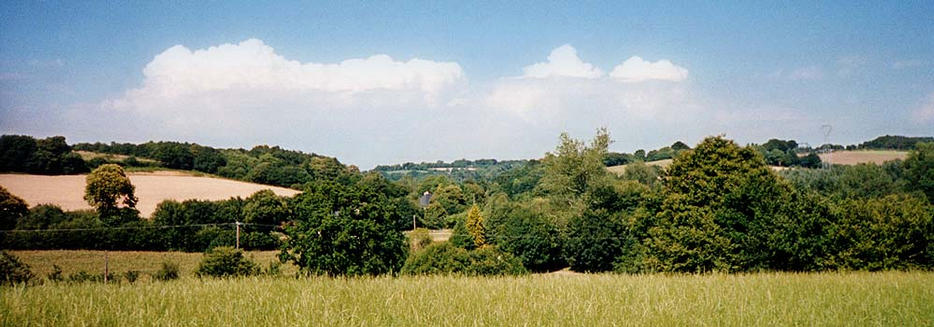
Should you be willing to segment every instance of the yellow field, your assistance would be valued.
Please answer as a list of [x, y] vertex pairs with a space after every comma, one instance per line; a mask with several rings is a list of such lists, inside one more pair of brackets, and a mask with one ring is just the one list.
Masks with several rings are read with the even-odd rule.
[[927, 272], [893, 272], [875, 273], [853, 272], [849, 273], [769, 273], [726, 275], [618, 275], [611, 274], [553, 275], [533, 275], [514, 277], [407, 276], [395, 277], [329, 278], [325, 277], [289, 278], [254, 277], [237, 279], [184, 278], [177, 281], [110, 284], [92, 283], [48, 283], [36, 286], [0, 289], [0, 325], [7, 326], [814, 326], [929, 326], [934, 324], [934, 274]]
[[[646, 162], [646, 164], [652, 166], [656, 166], [664, 168], [669, 166], [673, 161], [672, 159], [664, 159], [662, 160], [653, 161], [649, 162]], [[628, 165], [629, 164], [622, 165], [607, 167], [607, 170], [618, 175], [622, 175], [625, 171], [625, 170]]]
[[[157, 171], [153, 172], [128, 172], [132, 184], [136, 186], [136, 195], [139, 199], [137, 206], [142, 217], [149, 217], [155, 209], [157, 204], [167, 199], [180, 200], [194, 199], [211, 200], [221, 200], [236, 196], [246, 197], [260, 190], [269, 189], [282, 196], [290, 196], [300, 192], [292, 189], [211, 177], [195, 176], [188, 173], [176, 171]], [[91, 209], [89, 205], [83, 200], [86, 175], [65, 175], [53, 176], [18, 174], [0, 174], [0, 184], [14, 194], [22, 198], [31, 206], [42, 204], [56, 204], [67, 210]]]
[[870, 150], [859, 150], [857, 151], [838, 151], [830, 153], [824, 153], [819, 155], [822, 161], [822, 162], [835, 164], [848, 165], [854, 165], [860, 163], [870, 163], [881, 164], [887, 161], [890, 161], [898, 159], [904, 160], [907, 156], [908, 152], [904, 151]]

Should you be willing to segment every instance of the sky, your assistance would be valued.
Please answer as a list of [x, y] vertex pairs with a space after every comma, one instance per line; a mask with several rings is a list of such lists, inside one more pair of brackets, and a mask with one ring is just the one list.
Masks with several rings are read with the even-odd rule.
[[306, 2], [18, 1], [0, 1], [0, 133], [66, 137], [69, 142], [110, 142], [183, 141], [218, 147], [250, 148], [261, 143], [331, 156], [366, 169], [382, 164], [461, 159], [532, 159], [554, 149], [563, 131], [578, 139], [591, 139], [598, 128], [607, 127], [613, 140], [610, 151], [625, 152], [662, 147], [680, 140], [692, 145], [710, 135], [724, 135], [742, 144], [762, 143], [771, 138], [792, 139], [815, 146], [823, 143], [854, 144], [885, 135], [934, 136], [934, 1], [863, 2], [854, 1], [774, 3], [597, 2]]

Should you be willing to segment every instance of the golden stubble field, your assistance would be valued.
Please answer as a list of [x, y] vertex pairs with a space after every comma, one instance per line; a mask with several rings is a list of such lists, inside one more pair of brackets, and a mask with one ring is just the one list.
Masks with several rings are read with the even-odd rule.
[[[127, 174], [136, 189], [136, 194], [139, 199], [137, 206], [142, 217], [150, 217], [159, 202], [170, 199], [179, 201], [191, 199], [212, 200], [221, 200], [236, 196], [246, 197], [260, 190], [269, 189], [281, 196], [289, 196], [299, 193], [299, 191], [286, 188], [211, 177], [197, 176], [182, 172], [172, 171], [157, 171], [153, 172], [131, 172]], [[42, 204], [56, 204], [67, 210], [91, 209], [83, 198], [87, 175], [65, 175], [53, 176], [18, 174], [0, 174], [0, 184], [14, 194], [22, 198], [31, 206]]]

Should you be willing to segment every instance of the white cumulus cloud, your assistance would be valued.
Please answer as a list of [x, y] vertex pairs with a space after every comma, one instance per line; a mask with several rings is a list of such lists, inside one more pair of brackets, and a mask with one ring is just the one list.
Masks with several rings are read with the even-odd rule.
[[658, 80], [678, 82], [685, 80], [688, 76], [689, 71], [685, 68], [674, 64], [670, 61], [664, 59], [653, 62], [644, 60], [641, 57], [633, 56], [614, 68], [610, 74], [610, 77], [624, 82], [638, 82], [652, 80]]
[[386, 55], [379, 54], [366, 58], [345, 60], [338, 63], [305, 63], [287, 59], [275, 53], [274, 49], [258, 39], [251, 39], [235, 44], [226, 44], [193, 51], [182, 45], [176, 45], [157, 55], [143, 70], [144, 79], [141, 87], [130, 90], [123, 97], [112, 102], [113, 106], [134, 109], [145, 109], [153, 104], [165, 105], [168, 100], [174, 103], [196, 101], [202, 105], [212, 102], [211, 98], [224, 97], [216, 101], [223, 102], [241, 99], [271, 96], [282, 97], [332, 97], [330, 103], [351, 99], [367, 92], [402, 92], [408, 95], [405, 99], [418, 98], [430, 99], [463, 80], [463, 73], [460, 66], [453, 62], [439, 62], [415, 58], [407, 61], [398, 61]]
[[546, 62], [537, 63], [524, 67], [524, 73], [523, 77], [532, 78], [566, 77], [583, 78], [598, 78], [603, 76], [603, 72], [589, 63], [584, 62], [578, 57], [576, 49], [569, 44], [565, 44], [551, 51]]

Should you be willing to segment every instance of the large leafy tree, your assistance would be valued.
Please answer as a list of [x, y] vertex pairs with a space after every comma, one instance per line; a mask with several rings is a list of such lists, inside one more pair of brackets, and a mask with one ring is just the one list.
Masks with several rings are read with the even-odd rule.
[[720, 137], [708, 137], [693, 150], [687, 151], [675, 159], [664, 177], [664, 190], [666, 194], [653, 226], [648, 229], [648, 239], [643, 242], [648, 253], [641, 264], [644, 270], [678, 271], [691, 272], [747, 270], [762, 266], [768, 259], [769, 253], [766, 235], [774, 231], [775, 216], [781, 212], [780, 200], [788, 190], [787, 184], [782, 183], [765, 163], [763, 158], [754, 148], [737, 146], [733, 141]]
[[906, 176], [908, 179], [908, 187], [912, 190], [917, 190], [923, 192], [927, 197], [930, 203], [934, 203], [934, 142], [916, 143], [916, 149], [910, 152], [905, 162], [906, 171]]
[[280, 256], [281, 260], [290, 260], [307, 273], [333, 275], [374, 275], [397, 272], [401, 269], [407, 254], [407, 247], [404, 235], [392, 226], [399, 218], [392, 202], [384, 195], [365, 186], [353, 185], [348, 186], [331, 182], [322, 181], [309, 184], [304, 192], [294, 198], [292, 206], [294, 216], [291, 225], [286, 227], [285, 232], [288, 238], [284, 244]]
[[28, 207], [25, 201], [9, 192], [8, 190], [1, 186], [0, 187], [0, 229], [5, 230], [12, 229], [16, 227], [18, 221], [28, 214]]
[[85, 194], [84, 198], [91, 206], [96, 208], [102, 220], [106, 220], [113, 217], [125, 215], [120, 209], [119, 204], [133, 211], [138, 200], [134, 193], [136, 189], [131, 183], [124, 170], [121, 166], [114, 164], [106, 164], [98, 167], [87, 176]]

